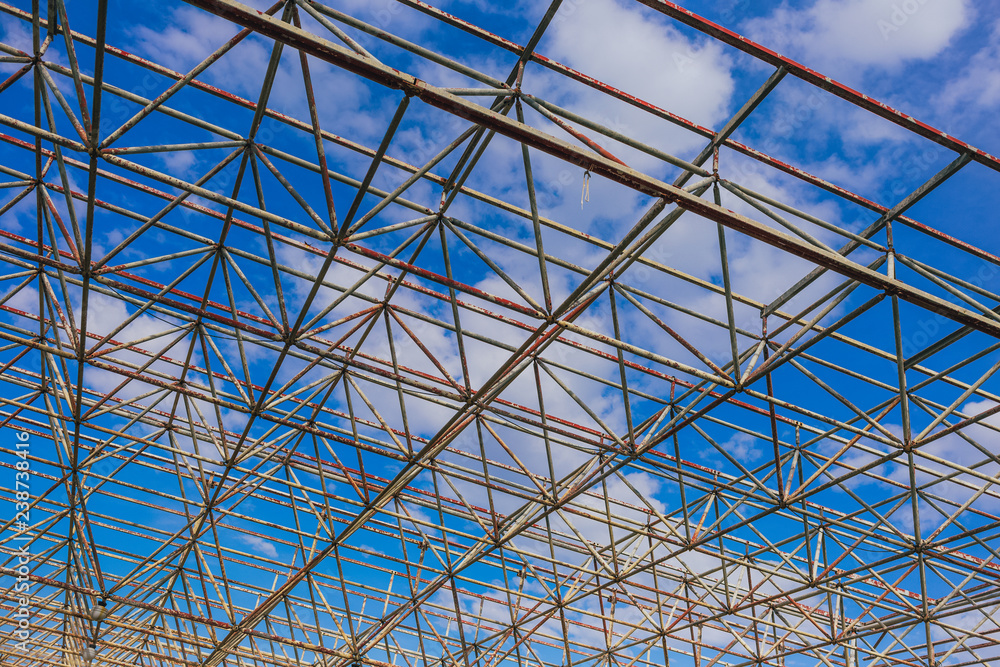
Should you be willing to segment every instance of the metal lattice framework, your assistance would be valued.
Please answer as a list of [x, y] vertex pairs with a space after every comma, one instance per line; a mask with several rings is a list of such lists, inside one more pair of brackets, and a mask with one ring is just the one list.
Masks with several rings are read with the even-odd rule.
[[[114, 46], [106, 0], [90, 8], [35, 1], [32, 9], [0, 4], [5, 23], [30, 36], [31, 47], [2, 42], [0, 165], [6, 198], [0, 201], [2, 426], [4, 618], [0, 654], [3, 665], [78, 665], [92, 641], [101, 665], [635, 666], [988, 664], [999, 652], [997, 396], [1000, 297], [989, 287], [1000, 257], [947, 235], [947, 220], [917, 220], [903, 214], [965, 168], [1000, 172], [1000, 160], [667, 1], [641, 0], [648, 10], [764, 71], [759, 87], [723, 127], [706, 128], [535, 52], [561, 8], [554, 0], [524, 46], [417, 0], [399, 0], [387, 17], [408, 11], [494, 59], [445, 57], [446, 44], [421, 45], [337, 8], [309, 0], [281, 1], [263, 11], [228, 0], [188, 0], [203, 22], [231, 21], [240, 31], [185, 73]], [[895, 127], [947, 157], [897, 200], [874, 202], [736, 139], [778, 89], [792, 84]], [[547, 97], [552, 76], [684, 136], [701, 138], [701, 152], [675, 157], [668, 139], [634, 137]], [[252, 41], [268, 48], [254, 100], [209, 84], [205, 76]], [[772, 198], [743, 178], [752, 172], [797, 185], [867, 221], [853, 226]], [[803, 269], [766, 300], [743, 289], [732, 267], [759, 252]], [[592, 196], [634, 203], [601, 227], [549, 216], [554, 198], [572, 201], [593, 175]], [[376, 146], [336, 133], [368, 112], [339, 91], [352, 85], [396, 109]], [[30, 520], [18, 530], [12, 481], [20, 453], [13, 433], [30, 434]], [[29, 651], [18, 648], [15, 579], [28, 549], [31, 620]], [[714, 243], [707, 274], [685, 269], [687, 229]], [[437, 128], [424, 152], [394, 148], [413, 128]], [[179, 166], [192, 151], [215, 166], [194, 175]], [[297, 115], [277, 101], [293, 89], [306, 101]], [[517, 170], [516, 186], [496, 179], [499, 164]], [[111, 610], [103, 621], [89, 615], [99, 599]]]

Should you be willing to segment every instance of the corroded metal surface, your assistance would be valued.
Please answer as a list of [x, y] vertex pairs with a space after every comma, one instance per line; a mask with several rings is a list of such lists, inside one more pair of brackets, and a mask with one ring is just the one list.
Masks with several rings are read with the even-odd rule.
[[[770, 69], [730, 119], [713, 129], [544, 55], [545, 34], [566, 9], [552, 2], [523, 45], [418, 0], [387, 4], [386, 15], [302, 0], [255, 9], [230, 0], [186, 0], [196, 20], [221, 30], [185, 72], [116, 44], [106, 0], [69, 7], [56, 0], [0, 10], [32, 44], [1, 43], [0, 127], [0, 398], [3, 531], [2, 665], [79, 665], [90, 644], [104, 665], [653, 666], [983, 664], [1000, 655], [998, 438], [999, 256], [960, 239], [944, 219], [923, 219], [910, 210], [970, 165], [998, 172], [997, 158], [668, 1], [641, 0], [643, 6]], [[756, 146], [738, 130], [792, 79], [932, 144], [946, 154], [899, 198], [876, 201]], [[696, 140], [693, 152], [656, 133], [637, 132], [554, 95], [550, 76]], [[493, 50], [491, 62], [394, 31], [392, 17], [404, 10]], [[255, 100], [210, 74], [260, 47]], [[749, 174], [787, 179], [809, 196], [782, 202]], [[31, 609], [28, 645], [15, 633], [21, 608]], [[751, 287], [748, 275], [780, 275], [771, 291]], [[30, 493], [7, 483], [30, 468]], [[830, 200], [851, 214], [828, 220]], [[90, 612], [101, 599], [111, 611], [105, 620]]]

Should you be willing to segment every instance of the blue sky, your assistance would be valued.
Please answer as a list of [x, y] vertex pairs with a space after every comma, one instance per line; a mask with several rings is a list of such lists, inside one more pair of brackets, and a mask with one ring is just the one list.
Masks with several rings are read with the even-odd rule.
[[[325, 261], [331, 222], [316, 160], [298, 53], [285, 49], [268, 105], [292, 123], [265, 117], [258, 133], [263, 204], [249, 181], [233, 196], [240, 160], [233, 145], [120, 154], [128, 161], [191, 184], [231, 157], [197, 194], [108, 262], [127, 274], [118, 285], [105, 282], [90, 299], [89, 332], [146, 350], [109, 350], [106, 365], [90, 364], [84, 375], [88, 388], [148, 406], [149, 378], [122, 384], [127, 369], [162, 351], [148, 369], [162, 381], [175, 380], [186, 357], [194, 367], [187, 380], [204, 391], [210, 364], [228, 404], [156, 393], [158, 414], [129, 429], [154, 441], [147, 468], [127, 468], [115, 477], [133, 485], [124, 495], [160, 489], [172, 499], [145, 493], [149, 506], [129, 510], [128, 520], [170, 532], [184, 527], [182, 495], [199, 498], [232, 453], [207, 434], [247, 435], [253, 454], [231, 478], [223, 542], [250, 555], [231, 571], [253, 579], [262, 565], [301, 563], [307, 549], [275, 526], [295, 522], [283, 493], [296, 483], [337, 496], [343, 522], [368, 498], [344, 480], [321, 480], [315, 469], [269, 468], [269, 499], [240, 500], [238, 482], [276, 443], [389, 481], [402, 469], [408, 446], [418, 450], [461, 408], [465, 384], [475, 390], [542, 324], [545, 298], [561, 303], [654, 202], [651, 198], [595, 175], [583, 203], [584, 170], [537, 151], [530, 152], [548, 266], [548, 289], [540, 276], [520, 144], [496, 136], [446, 212], [450, 225], [426, 234], [442, 199], [440, 182], [423, 178], [360, 229], [354, 245], [337, 258], [303, 321], [324, 328], [288, 357], [280, 357], [281, 339], [262, 336], [294, 321]], [[679, 4], [985, 151], [999, 153], [1000, 6], [964, 0], [825, 0], [777, 3], [723, 0]], [[440, 457], [449, 474], [419, 473], [399, 517], [377, 515], [415, 539], [440, 540], [440, 525], [473, 534], [482, 527], [468, 519], [440, 516], [419, 494], [443, 491], [511, 516], [536, 492], [530, 475], [564, 477], [628, 430], [615, 347], [599, 337], [615, 337], [610, 296], [604, 292], [544, 356], [547, 370], [523, 373], [503, 390], [494, 434], [468, 427]], [[773, 68], [637, 3], [614, 0], [565, 0], [535, 51], [709, 130], [718, 130], [772, 73]], [[732, 361], [717, 227], [689, 213], [668, 229], [620, 279], [629, 289], [615, 296], [634, 425], [662, 410], [674, 374], [694, 384]], [[732, 138], [890, 209], [956, 157], [954, 153], [788, 75]], [[483, 73], [474, 78], [341, 23], [343, 30], [385, 64], [444, 88], [481, 87], [511, 74], [517, 55], [401, 4], [347, 0], [331, 6]], [[180, 2], [112, 6], [107, 43], [180, 72], [188, 71], [239, 30], [232, 24]], [[694, 160], [707, 138], [532, 62], [525, 69], [522, 91], [683, 160]], [[799, 360], [865, 411], [892, 398], [897, 376], [889, 298], [843, 326], [844, 339], [820, 341], [809, 353], [844, 364], [847, 373]], [[826, 227], [788, 212], [817, 242], [837, 248], [880, 214], [723, 147], [719, 176], [827, 223]], [[738, 477], [750, 468], [770, 486], [771, 428], [761, 396], [743, 395], [755, 412], [727, 403], [681, 434], [679, 445], [689, 463]], [[726, 238], [744, 369], [762, 331], [759, 311], [809, 271], [811, 264], [776, 248], [729, 231]], [[376, 148], [404, 96], [310, 57], [320, 127], [367, 148]], [[974, 162], [909, 210], [907, 216], [992, 253], [998, 251], [994, 221], [1000, 198], [996, 171]], [[246, 135], [253, 112], [190, 86], [168, 101], [171, 109], [200, 119], [200, 126], [157, 112], [120, 137], [112, 148], [234, 141]], [[806, 476], [853, 435], [845, 431], [826, 438], [823, 417], [851, 419], [852, 410], [788, 363], [774, 373], [777, 396], [815, 414], [783, 407], [777, 433], [788, 470], [798, 420], [816, 452]], [[657, 457], [674, 455], [668, 440], [608, 482], [622, 520], [633, 527], [660, 513], [679, 523], [677, 489]], [[896, 224], [896, 250], [966, 281], [959, 288], [993, 308], [998, 265]], [[468, 123], [413, 99], [386, 155], [419, 168], [469, 127]], [[983, 475], [995, 475], [998, 465], [954, 434], [924, 447], [917, 479], [931, 483], [951, 462], [965, 466], [963, 476], [938, 483], [933, 490], [953, 504], [967, 501]], [[252, 34], [197, 78], [256, 102], [273, 42]], [[545, 10], [543, 3], [452, 2], [437, 6], [517, 44], [526, 43]], [[870, 475], [817, 494], [815, 500], [837, 511], [855, 511], [854, 491], [871, 501], [895, 497], [911, 483], [899, 457], [874, 467]], [[319, 430], [336, 436], [326, 445], [295, 437], [314, 425], [300, 413], [279, 421], [250, 420], [245, 384], [265, 385], [293, 396], [268, 404], [278, 412], [304, 396], [324, 407]], [[350, 208], [371, 159], [346, 141], [324, 141], [338, 223]], [[351, 542], [354, 574], [370, 559], [372, 586], [388, 588], [399, 539], [368, 529]], [[178, 302], [198, 304], [210, 274], [213, 321], [203, 336], [191, 332], [192, 311], [166, 306], [139, 313], [140, 291], [180, 279]], [[892, 451], [903, 432], [897, 406], [834, 469], [838, 475]], [[104, 80], [142, 98], [156, 97], [171, 81], [118, 57], [108, 57]], [[916, 352], [958, 325], [902, 302], [904, 356]], [[392, 298], [397, 318], [351, 332], [405, 267], [396, 264], [367, 280], [366, 273], [393, 251], [417, 268]], [[226, 237], [228, 277], [244, 330], [239, 341], [219, 319], [231, 310], [223, 279], [209, 269], [228, 203], [243, 205]], [[93, 257], [102, 259], [142, 224], [120, 210], [98, 209], [93, 222]], [[564, 515], [552, 519], [555, 531], [604, 543], [600, 485], [576, 504], [578, 525]], [[660, 157], [586, 130], [592, 139], [629, 165], [669, 184], [682, 170]], [[164, 198], [103, 178], [97, 197], [144, 216], [160, 213]], [[4, 327], [32, 330], [41, 285], [5, 291]], [[732, 533], [732, 549], [797, 535], [799, 524], [784, 514]], [[127, 410], [95, 417], [83, 430], [85, 441], [127, 452], [135, 446], [100, 429], [128, 424]], [[492, 497], [463, 472], [486, 452], [496, 475], [522, 490]], [[33, 123], [31, 75], [1, 93], [4, 114]], [[32, 195], [0, 217], [0, 230], [33, 239], [37, 217]], [[996, 341], [979, 332], [935, 356], [929, 367], [940, 371]], [[572, 435], [555, 436], [550, 459], [536, 425], [542, 393], [546, 414], [578, 424]], [[142, 106], [107, 94], [102, 115], [102, 139]], [[272, 225], [288, 314], [282, 314], [271, 269], [253, 259], [268, 255], [262, 219]], [[483, 563], [468, 570], [468, 589], [501, 598], [498, 568]], [[916, 527], [905, 503], [882, 526], [876, 552]], [[30, 25], [0, 13], [0, 43], [30, 51]], [[842, 282], [828, 272], [782, 310], [794, 314]], [[0, 146], [0, 166], [32, 174], [34, 154], [7, 142]], [[96, 22], [93, 2], [68, 2], [73, 29], [92, 36]], [[828, 326], [878, 294], [860, 286], [821, 321]], [[385, 164], [371, 183], [385, 194], [402, 185], [413, 171]], [[176, 195], [170, 183], [106, 161], [107, 172]], [[961, 306], [961, 298], [911, 270], [899, 270], [908, 283]], [[778, 223], [725, 189], [721, 204], [780, 230]], [[921, 396], [946, 407], [962, 393], [955, 383], [933, 382]], [[960, 406], [971, 415], [994, 406], [992, 379]], [[563, 140], [574, 140], [525, 102], [526, 123]], [[202, 424], [199, 438], [157, 427], [170, 414]], [[720, 561], [703, 553], [670, 557], [671, 567], [711, 569]], [[954, 376], [969, 384], [991, 368], [997, 353], [992, 351]], [[464, 364], [447, 280], [448, 270], [460, 288]], [[459, 609], [498, 621], [502, 611], [471, 595]], [[386, 377], [394, 354], [407, 370], [406, 398]], [[80, 321], [81, 289], [70, 284], [60, 305]], [[96, 494], [87, 505], [111, 518], [120, 499]], [[990, 447], [997, 442], [993, 421], [965, 433]], [[306, 534], [325, 544], [324, 523], [305, 510]], [[465, 146], [443, 157], [431, 173], [448, 177]], [[56, 73], [69, 59], [59, 39], [46, 55]], [[77, 138], [66, 113], [53, 101], [56, 130]], [[60, 75], [58, 86], [70, 107], [80, 112], [70, 78]], [[943, 515], [924, 503], [925, 531], [945, 526]], [[972, 506], [995, 515], [1000, 499], [992, 490]], [[86, 190], [86, 170], [70, 166], [70, 189]], [[325, 368], [312, 365], [315, 353], [340, 342]], [[94, 51], [77, 45], [82, 70], [93, 72]], [[333, 40], [325, 28], [301, 11], [304, 28]], [[343, 361], [353, 363], [355, 385], [336, 378]], [[914, 408], [914, 431], [921, 431], [934, 417]], [[371, 194], [362, 200], [355, 223], [380, 201]], [[850, 256], [866, 265], [879, 256], [867, 247]], [[573, 641], [596, 642], [585, 625], [577, 625]], [[62, 449], [39, 442], [39, 456], [55, 459]], [[67, 202], [54, 195], [53, 207], [69, 225]], [[446, 611], [457, 603], [441, 592], [430, 599]], [[95, 455], [92, 470], [105, 477], [113, 467]], [[69, 252], [72, 234], [55, 233], [55, 245]], [[12, 381], [2, 389], [7, 400], [26, 391]], [[990, 549], [969, 542], [964, 551], [987, 558]], [[990, 523], [988, 515], [969, 516], [963, 528]], [[952, 584], [940, 578], [930, 594], [943, 596]], [[270, 171], [269, 164], [295, 187], [293, 196]], [[45, 360], [33, 352], [25, 365], [36, 372]], [[795, 576], [786, 573], [770, 585], [792, 587]], [[240, 591], [239, 602], [253, 606], [257, 592]], [[582, 601], [578, 621], [594, 610], [592, 599]], [[129, 548], [148, 551], [153, 541], [134, 539]], [[359, 280], [367, 281], [348, 299], [339, 295]], [[530, 594], [545, 596], [541, 580], [528, 584]], [[521, 538], [513, 544], [535, 553], [539, 546]], [[86, 162], [86, 154], [66, 148], [65, 157]], [[170, 261], [147, 263], [166, 253], [185, 253]], [[660, 322], [699, 349], [695, 355]], [[555, 645], [538, 649], [558, 663]], [[0, 62], [5, 77], [22, 65]], [[4, 134], [31, 139], [7, 123]], [[916, 591], [915, 573], [899, 584]], [[798, 564], [810, 551], [792, 546]], [[642, 622], [633, 606], [621, 617]], [[62, 368], [75, 381], [75, 359]], [[0, 192], [0, 207], [19, 191]], [[349, 413], [362, 420], [353, 435]], [[453, 262], [446, 267], [442, 235]]]

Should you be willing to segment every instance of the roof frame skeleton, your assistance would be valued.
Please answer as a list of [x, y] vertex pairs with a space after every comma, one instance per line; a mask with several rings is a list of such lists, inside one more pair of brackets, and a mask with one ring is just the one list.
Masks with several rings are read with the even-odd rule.
[[[37, 238], [4, 232], [0, 248], [17, 284], [0, 305], [38, 330], [2, 323], [5, 363], [4, 422], [55, 442], [49, 491], [34, 499], [33, 510], [51, 517], [32, 526], [34, 554], [51, 554], [33, 569], [40, 651], [28, 658], [0, 643], [6, 664], [70, 664], [93, 634], [111, 664], [299, 664], [306, 658], [325, 665], [478, 662], [651, 664], [666, 656], [703, 665], [781, 664], [806, 658], [818, 664], [932, 664], [955, 655], [976, 663], [992, 655], [997, 630], [980, 630], [997, 607], [992, 533], [1000, 522], [976, 501], [1000, 498], [990, 475], [977, 470], [998, 460], [970, 431], [1000, 409], [965, 416], [959, 410], [968, 399], [998, 401], [988, 386], [994, 343], [943, 369], [921, 365], [974, 331], [997, 338], [996, 294], [895, 251], [891, 226], [902, 225], [995, 266], [999, 259], [902, 214], [972, 161], [997, 171], [997, 159], [665, 1], [643, 4], [775, 67], [775, 72], [719, 132], [703, 128], [534, 53], [560, 2], [553, 2], [524, 48], [415, 0], [400, 3], [515, 53], [518, 61], [505, 83], [315, 2], [279, 3], [265, 14], [228, 0], [189, 1], [245, 29], [185, 76], [105, 44], [107, 2], [99, 0], [96, 38], [73, 33], [62, 0], [30, 13], [3, 4], [1, 11], [32, 23], [34, 55], [2, 47], [21, 67], [0, 90], [33, 73], [33, 119], [0, 116], [15, 133], [0, 140], [34, 155], [34, 174], [4, 167], [18, 193], [0, 215], [35, 192]], [[953, 151], [956, 159], [895, 205], [885, 208], [731, 139], [734, 131], [789, 74]], [[529, 148], [654, 198], [645, 215], [615, 240], [595, 239], [538, 213]], [[709, 143], [690, 163], [519, 90], [526, 65], [543, 66], [702, 135]], [[824, 222], [719, 176], [719, 148], [731, 149], [880, 215], [859, 235], [833, 226], [846, 245], [835, 251], [773, 210], [808, 222]], [[362, 146], [320, 128], [306, 55], [405, 94], [378, 148]], [[445, 275], [420, 264], [421, 252], [435, 232], [465, 244], [516, 290], [516, 284], [471, 238], [497, 242], [537, 260], [545, 287], [544, 305], [519, 291], [522, 303], [457, 280], [445, 250]], [[769, 304], [745, 297], [728, 282], [727, 229], [807, 260], [817, 269]], [[684, 213], [717, 223], [724, 283], [718, 286], [668, 266], [650, 249]], [[387, 155], [412, 98], [473, 124], [422, 167]], [[492, 106], [470, 102], [471, 90], [439, 88], [384, 65], [331, 20], [367, 33], [486, 83]], [[202, 247], [111, 265], [129, 243], [94, 261], [96, 212], [126, 215], [147, 230], [167, 231]], [[275, 40], [257, 103], [199, 81], [202, 71], [251, 34]], [[495, 135], [521, 143], [527, 177], [528, 210], [464, 185]], [[92, 508], [141, 490], [122, 472], [128, 467], [175, 476], [178, 491], [152, 489], [181, 527], [162, 532]], [[457, 382], [406, 321], [449, 332], [459, 345], [485, 342], [505, 357], [487, 381], [472, 386], [464, 350]], [[623, 280], [632, 265], [646, 266], [726, 300], [726, 322], [690, 310]], [[634, 304], [705, 363], [706, 371], [626, 341], [614, 304]], [[88, 300], [113, 298], [173, 323], [170, 331], [129, 341], [123, 325], [107, 335], [90, 331]], [[114, 146], [131, 126], [161, 114], [218, 134], [223, 141], [130, 148]], [[282, 115], [266, 106], [284, 48], [299, 52], [310, 109], [309, 122]], [[655, 303], [728, 330], [733, 358], [715, 363], [648, 309]], [[166, 105], [184, 88], [206, 91], [254, 113], [246, 136]], [[151, 169], [129, 156], [193, 148], [230, 149], [228, 157], [195, 183]], [[447, 214], [458, 194], [531, 222], [536, 239], [528, 245]], [[400, 427], [369, 394], [378, 390], [447, 407], [453, 414], [431, 438], [414, 433], [403, 409]], [[672, 185], [630, 168], [570, 124], [619, 141], [685, 170]], [[110, 55], [176, 81], [153, 100], [106, 83], [104, 60]], [[954, 323], [954, 330], [914, 355], [904, 355], [901, 302]], [[793, 369], [824, 391], [836, 409], [829, 415], [775, 396], [772, 377]], [[896, 385], [806, 350], [831, 340], [896, 366]], [[618, 434], [569, 385], [586, 380], [618, 391], [629, 420]], [[887, 350], [839, 330], [889, 299], [895, 346]], [[265, 118], [312, 136], [317, 150], [314, 162], [254, 140]], [[717, 427], [773, 443], [774, 460], [749, 469], [712, 436]], [[543, 249], [542, 227], [601, 249], [601, 261], [585, 268]], [[817, 373], [829, 368], [886, 393], [878, 406], [860, 406]], [[637, 471], [676, 485], [683, 502], [668, 512], [637, 489], [627, 475]], [[550, 469], [532, 471], [503, 440], [507, 429], [543, 442]], [[324, 141], [371, 158], [363, 179], [333, 172], [325, 159]], [[97, 197], [105, 182], [166, 202], [153, 216]], [[327, 210], [313, 210], [282, 171], [295, 166], [321, 176]], [[370, 305], [330, 323], [309, 308], [325, 289]], [[418, 216], [404, 223], [367, 229], [380, 207], [354, 220], [365, 193]], [[107, 94], [144, 105], [142, 113], [107, 135], [99, 129]], [[973, 468], [936, 456], [928, 445], [949, 435], [961, 437], [984, 456]], [[289, 564], [236, 548], [230, 530], [248, 540], [282, 540], [302, 561]], [[779, 310], [826, 271], [843, 282], [796, 315]], [[694, 433], [726, 460], [716, 471], [681, 456], [679, 436]], [[282, 216], [264, 206], [262, 164], [302, 209]], [[165, 222], [175, 208], [220, 221], [222, 233], [213, 239]], [[350, 575], [372, 558], [410, 592], [381, 591]], [[391, 302], [401, 289], [440, 301], [452, 311], [452, 321]], [[543, 407], [555, 385], [593, 419], [577, 424]], [[461, 324], [461, 313], [521, 332], [521, 345], [511, 345]], [[158, 546], [140, 559], [94, 537], [106, 529]], [[546, 266], [572, 271], [579, 282], [560, 303], [549, 295]], [[439, 377], [403, 363], [392, 344], [409, 338], [434, 365]], [[290, 510], [295, 529], [237, 509], [257, 500]], [[721, 207], [720, 185], [789, 231]], [[275, 290], [271, 308], [241, 268], [241, 261], [267, 268]], [[535, 110], [583, 144], [583, 148], [524, 123], [523, 106]], [[167, 285], [141, 275], [148, 266], [198, 257]], [[315, 273], [279, 262], [274, 245], [299, 249], [321, 262]], [[417, 183], [444, 186], [439, 209], [402, 198]], [[579, 324], [608, 294], [613, 334]], [[342, 223], [334, 209], [331, 179], [359, 190]], [[512, 402], [504, 390], [522, 376], [532, 378], [538, 404]], [[83, 612], [96, 595], [116, 605], [111, 620], [95, 627]], [[267, 380], [254, 382], [250, 346], [277, 355]], [[36, 313], [4, 305], [34, 280], [40, 285]], [[736, 322], [735, 306], [757, 309], [772, 330], [748, 331]], [[391, 479], [366, 472], [363, 451], [400, 463]], [[874, 479], [893, 491], [875, 502], [851, 490], [856, 479]], [[408, 174], [392, 193], [371, 186], [382, 165]], [[389, 253], [371, 248], [364, 240], [409, 228], [409, 236]], [[240, 169], [228, 197], [205, 186], [231, 163]], [[266, 255], [227, 244], [229, 230], [262, 238]], [[402, 557], [350, 539], [396, 534]], [[551, 462], [556, 448], [577, 451], [580, 464], [558, 476]], [[86, 369], [100, 369], [121, 384], [104, 393], [84, 382]], [[294, 277], [311, 285], [303, 304], [290, 303], [281, 286]], [[832, 509], [824, 492], [836, 488], [858, 504], [853, 512]], [[669, 399], [628, 383], [637, 373], [669, 387]], [[272, 586], [227, 576], [227, 568], [274, 574]], [[385, 327], [389, 358], [363, 348], [377, 327]], [[483, 612], [498, 593], [511, 611], [507, 626]], [[205, 263], [211, 268], [200, 295], [179, 288]], [[343, 46], [299, 27], [303, 12], [320, 22]], [[902, 264], [946, 293], [919, 288], [896, 275]], [[770, 434], [744, 426], [729, 408], [770, 421]], [[519, 497], [521, 508], [508, 516], [494, 509], [494, 494]], [[632, 401], [654, 401], [659, 407], [640, 423], [631, 422]], [[44, 60], [45, 50], [61, 37], [70, 67]], [[923, 537], [920, 516], [931, 508], [948, 519]], [[600, 377], [578, 363], [586, 357], [611, 364], [613, 377]], [[73, 135], [56, 133], [53, 97], [72, 124]], [[843, 316], [835, 308], [857, 290], [871, 297]], [[353, 270], [358, 282], [347, 288], [327, 276], [340, 266]], [[96, 53], [92, 77], [78, 63], [77, 43]], [[434, 167], [464, 145], [457, 168], [441, 177]], [[773, 519], [802, 528], [776, 540], [766, 528]], [[913, 512], [912, 535], [889, 519], [901, 507]], [[595, 629], [586, 619], [597, 619], [604, 648], [573, 637]], [[79, 117], [51, 75], [72, 81]], [[487, 591], [476, 574], [487, 566], [504, 584]], [[257, 316], [236, 307], [244, 287], [261, 309]], [[638, 507], [608, 493], [619, 482], [643, 503]], [[931, 595], [931, 576], [956, 584], [947, 596]], [[226, 429], [223, 410], [247, 416], [241, 431]], [[257, 206], [239, 199], [247, 173], [257, 192]], [[847, 257], [862, 246], [881, 254], [868, 265]], [[584, 536], [587, 522], [606, 525], [607, 542]], [[15, 574], [14, 542], [7, 538], [4, 574]], [[953, 620], [978, 609], [984, 619], [971, 629]], [[239, 362], [230, 365], [218, 345], [235, 340]], [[898, 463], [909, 472], [908, 484], [879, 470]], [[912, 434], [910, 410], [926, 413], [929, 425]], [[946, 496], [943, 483], [971, 492], [964, 503]], [[75, 191], [69, 169], [87, 173], [86, 191]], [[701, 571], [684, 560], [694, 553], [715, 559]], [[474, 432], [479, 451], [466, 451], [457, 438]], [[339, 460], [345, 447], [358, 451], [356, 469]], [[487, 441], [507, 451], [507, 463], [487, 454]], [[386, 286], [382, 299], [361, 289], [374, 280]], [[951, 389], [949, 403], [918, 389]], [[329, 396], [344, 391], [346, 409], [330, 407]], [[795, 431], [795, 443], [784, 443], [778, 426]], [[547, 556], [525, 548], [525, 540], [545, 545]], [[296, 376], [278, 382], [286, 358]], [[862, 465], [846, 462], [852, 451], [867, 455]], [[130, 383], [149, 390], [122, 399]], [[900, 413], [903, 435], [886, 427]], [[220, 274], [227, 303], [214, 299]]]

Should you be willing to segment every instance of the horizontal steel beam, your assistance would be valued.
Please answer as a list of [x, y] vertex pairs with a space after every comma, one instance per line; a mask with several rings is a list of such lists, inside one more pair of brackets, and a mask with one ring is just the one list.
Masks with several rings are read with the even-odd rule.
[[830, 93], [862, 109], [960, 154], [969, 153], [973, 160], [995, 171], [1000, 171], [1000, 159], [869, 96], [853, 89], [821, 73], [765, 47], [742, 35], [717, 24], [675, 3], [664, 0], [637, 0], [637, 1], [682, 23], [773, 66], [784, 68], [788, 74]]
[[1000, 323], [853, 262], [838, 254], [818, 247], [700, 198], [603, 156], [582, 149], [395, 69], [341, 47], [329, 41], [232, 0], [186, 0], [194, 5], [382, 85], [400, 90], [429, 104], [638, 191], [653, 197], [662, 197], [685, 209], [862, 283], [995, 337], [1000, 337]]

